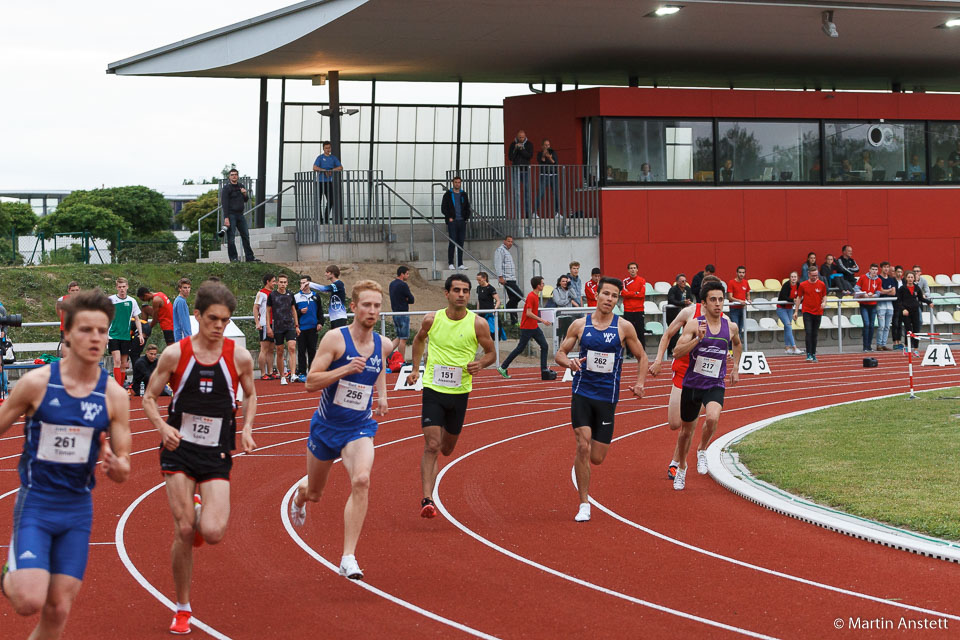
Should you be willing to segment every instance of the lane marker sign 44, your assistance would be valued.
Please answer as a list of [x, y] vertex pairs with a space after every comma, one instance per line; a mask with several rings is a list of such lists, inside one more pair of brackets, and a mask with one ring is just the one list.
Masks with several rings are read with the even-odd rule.
[[931, 344], [927, 346], [921, 366], [956, 366], [956, 362], [949, 345], [945, 344]]

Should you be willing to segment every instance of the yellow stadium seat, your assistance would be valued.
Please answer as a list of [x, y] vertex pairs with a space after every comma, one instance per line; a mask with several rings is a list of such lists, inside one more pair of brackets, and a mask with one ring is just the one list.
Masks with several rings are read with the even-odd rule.
[[953, 317], [957, 322], [960, 322], [960, 310], [954, 312]]
[[787, 278], [782, 282], [776, 279], [772, 278], [765, 280], [764, 284], [767, 290], [772, 291], [778, 291], [781, 289], [783, 282], [786, 282]]
[[763, 283], [763, 281], [758, 279], [748, 279], [748, 284], [752, 292], [753, 291], [766, 291], [768, 290]]
[[922, 277], [927, 281], [929, 285], [936, 285], [935, 279], [931, 276], [927, 274], [922, 274]]
[[792, 325], [793, 330], [804, 330], [803, 320], [802, 316], [799, 316], [793, 320]]

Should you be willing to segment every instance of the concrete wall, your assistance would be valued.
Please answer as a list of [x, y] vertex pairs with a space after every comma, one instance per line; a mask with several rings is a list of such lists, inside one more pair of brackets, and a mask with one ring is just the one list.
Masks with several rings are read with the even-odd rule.
[[[585, 280], [589, 278], [590, 269], [600, 265], [600, 246], [598, 238], [578, 238], [574, 239], [553, 238], [549, 239], [520, 239], [513, 249], [512, 254], [517, 265], [519, 281], [525, 292], [529, 290], [529, 280], [534, 275], [533, 260], [537, 258], [542, 264], [542, 273], [547, 284], [554, 285], [559, 275], [568, 273], [570, 262], [575, 260], [581, 262], [581, 278]], [[466, 245], [466, 249], [478, 257], [488, 266], [492, 268], [494, 251], [501, 245], [503, 241], [495, 241], [471, 242]]]

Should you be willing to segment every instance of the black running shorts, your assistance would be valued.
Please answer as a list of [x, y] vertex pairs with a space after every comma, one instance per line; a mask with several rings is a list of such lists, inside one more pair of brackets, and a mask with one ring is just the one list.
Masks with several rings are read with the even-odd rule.
[[723, 406], [725, 391], [724, 387], [717, 386], [707, 390], [684, 387], [681, 392], [680, 407], [681, 420], [684, 422], [693, 422], [697, 420], [701, 407], [705, 407], [711, 402], [716, 402]]
[[598, 400], [573, 393], [571, 404], [571, 419], [573, 428], [590, 427], [592, 432], [592, 440], [605, 444], [611, 444], [614, 428], [614, 417], [616, 404]]
[[174, 330], [169, 330], [163, 329], [162, 331], [164, 339], [165, 345], [172, 345], [175, 341]]
[[161, 444], [160, 451], [160, 457], [161, 471], [164, 476], [176, 473], [183, 473], [199, 484], [210, 480], [219, 479], [229, 480], [232, 467], [232, 455], [216, 448], [209, 451], [200, 451], [188, 444], [182, 444], [172, 451], [167, 450]]
[[450, 394], [437, 392], [433, 389], [424, 387], [422, 398], [422, 427], [439, 426], [452, 435], [459, 435], [463, 429], [468, 402], [469, 393]]
[[126, 340], [110, 339], [108, 342], [108, 352], [119, 351], [121, 356], [125, 355], [129, 356], [131, 348], [131, 340]]

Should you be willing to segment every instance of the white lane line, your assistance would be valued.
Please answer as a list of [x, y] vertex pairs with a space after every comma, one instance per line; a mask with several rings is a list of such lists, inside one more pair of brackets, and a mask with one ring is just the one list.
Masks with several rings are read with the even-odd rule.
[[[496, 640], [496, 636], [490, 635], [425, 609], [376, 587], [362, 580], [358, 581], [349, 580], [355, 585], [406, 609], [476, 637], [492, 640]], [[339, 566], [328, 561], [305, 542], [294, 529], [289, 519], [287, 505], [297, 487], [308, 476], [304, 476], [289, 488], [281, 501], [280, 508], [282, 522], [288, 534], [298, 546], [319, 563], [333, 572], [339, 574]]]

